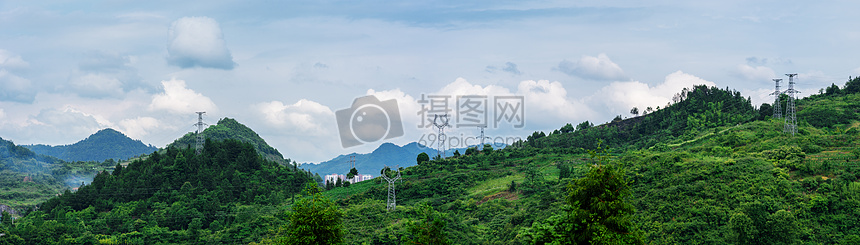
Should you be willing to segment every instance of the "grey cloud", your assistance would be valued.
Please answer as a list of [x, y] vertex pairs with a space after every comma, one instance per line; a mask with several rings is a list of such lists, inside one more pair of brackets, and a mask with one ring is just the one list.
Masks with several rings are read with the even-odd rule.
[[764, 58], [752, 56], [745, 59], [748, 65], [753, 66], [764, 66], [769, 64], [772, 65], [789, 65], [793, 64], [792, 60], [790, 59], [778, 58]]
[[485, 71], [490, 73], [494, 73], [498, 70], [499, 70], [510, 73], [514, 75], [521, 75], [522, 73], [518, 68], [518, 66], [514, 63], [510, 62], [506, 62], [504, 66], [500, 68], [500, 67], [490, 65], [486, 66]]
[[504, 71], [511, 73], [515, 75], [520, 75], [522, 72], [518, 70], [518, 68], [516, 64], [508, 61], [502, 69]]
[[34, 89], [30, 80], [15, 75], [4, 69], [0, 69], [0, 101], [11, 101], [25, 103], [32, 103], [35, 99], [36, 92]]
[[230, 70], [234, 68], [235, 64], [231, 54], [227, 47], [220, 27], [215, 20], [207, 17], [184, 17], [173, 22], [169, 30], [168, 55], [167, 62], [171, 65], [183, 68], [200, 67]]
[[20, 55], [16, 55], [6, 50], [0, 49], [0, 67], [5, 68], [13, 69], [18, 68], [24, 68], [29, 66], [29, 63], [23, 60]]
[[617, 64], [610, 60], [608, 56], [604, 54], [600, 54], [596, 57], [590, 56], [582, 56], [578, 61], [572, 61], [564, 60], [560, 62], [558, 66], [553, 69], [569, 75], [592, 80], [607, 81], [615, 81], [628, 79], [625, 73]]
[[71, 72], [67, 83], [57, 87], [57, 90], [66, 90], [71, 91], [83, 97], [100, 98], [104, 98], [108, 97], [119, 98], [127, 92], [135, 89], [142, 88], [148, 90], [154, 90], [155, 86], [144, 84], [136, 68], [132, 67], [130, 63], [131, 58], [117, 53], [98, 51], [93, 51], [86, 54], [86, 56], [78, 65], [78, 69]]

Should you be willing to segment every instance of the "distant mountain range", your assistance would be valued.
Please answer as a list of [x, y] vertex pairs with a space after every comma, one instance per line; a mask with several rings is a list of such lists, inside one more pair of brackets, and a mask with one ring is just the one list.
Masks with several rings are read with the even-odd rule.
[[96, 161], [101, 162], [108, 159], [129, 159], [140, 155], [154, 152], [158, 149], [151, 145], [146, 145], [139, 140], [135, 140], [111, 128], [107, 128], [99, 131], [76, 143], [69, 145], [50, 146], [41, 144], [33, 145], [22, 145], [37, 154], [52, 156], [67, 161]]
[[[318, 174], [322, 176], [329, 174], [345, 174], [349, 172], [350, 168], [350, 156], [355, 156], [355, 164], [356, 168], [360, 174], [370, 174], [375, 176], [379, 176], [379, 171], [386, 166], [394, 167], [396, 165], [403, 167], [408, 167], [417, 165], [417, 155], [423, 152], [428, 154], [432, 158], [437, 155], [437, 150], [420, 144], [416, 142], [412, 142], [403, 146], [398, 146], [392, 143], [384, 143], [372, 152], [364, 154], [353, 153], [345, 155], [341, 155], [330, 160], [322, 162], [318, 164], [302, 164], [301, 168]], [[452, 156], [454, 151], [458, 151], [462, 154], [465, 153], [465, 148], [459, 148], [446, 150], [446, 156]]]
[[[244, 125], [234, 119], [225, 117], [219, 120], [218, 123], [207, 128], [203, 132], [205, 138], [216, 140], [234, 139], [239, 141], [251, 143], [259, 154], [263, 155], [266, 159], [283, 164], [290, 163], [292, 160], [285, 159], [281, 153], [276, 149], [267, 144], [265, 140], [260, 137], [256, 132]], [[182, 148], [187, 147], [195, 147], [197, 138], [195, 132], [189, 132], [166, 147], [174, 146]]]

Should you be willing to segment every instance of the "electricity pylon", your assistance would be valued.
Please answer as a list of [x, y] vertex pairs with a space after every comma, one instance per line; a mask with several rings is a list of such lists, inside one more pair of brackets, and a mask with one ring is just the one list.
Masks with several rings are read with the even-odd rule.
[[[445, 144], [446, 136], [444, 132], [444, 128], [449, 126], [449, 122], [450, 118], [447, 114], [441, 116], [437, 114], [434, 117], [433, 123], [438, 129], [437, 141], [438, 141], [437, 151], [437, 155], [444, 159], [445, 156]], [[436, 120], [440, 119], [441, 123]]]
[[199, 123], [195, 124], [198, 128], [196, 135], [196, 154], [198, 155], [202, 153], [203, 145], [204, 145], [203, 128], [205, 124], [202, 119], [202, 115], [206, 113], [204, 112], [196, 112], [198, 115], [198, 122]]
[[788, 100], [787, 104], [785, 121], [784, 132], [786, 133], [790, 133], [793, 135], [795, 135], [797, 131], [796, 108], [795, 107], [795, 94], [801, 92], [794, 89], [794, 78], [798, 74], [786, 74], [789, 78], [789, 88], [785, 92], [788, 96]]
[[775, 100], [773, 106], [773, 118], [777, 119], [782, 118], [782, 112], [780, 100], [780, 96], [782, 93], [780, 90], [780, 84], [779, 84], [782, 79], [777, 78], [772, 80], [775, 82], [775, 91], [769, 95], [775, 95]]
[[386, 166], [381, 172], [382, 178], [386, 180], [389, 184], [388, 185], [388, 196], [387, 203], [386, 207], [388, 212], [395, 210], [396, 204], [396, 200], [394, 182], [401, 179], [401, 174], [399, 168], [399, 164], [396, 168], [397, 173], [395, 177], [389, 177], [386, 173], [385, 169], [391, 169]]

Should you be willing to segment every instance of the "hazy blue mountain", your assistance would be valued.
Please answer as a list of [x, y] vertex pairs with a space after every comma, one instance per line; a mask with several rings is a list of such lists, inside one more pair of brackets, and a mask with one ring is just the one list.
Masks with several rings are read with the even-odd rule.
[[[402, 146], [398, 146], [392, 143], [384, 143], [372, 152], [364, 154], [354, 153], [339, 156], [327, 161], [322, 162], [318, 164], [304, 164], [300, 166], [304, 169], [319, 174], [322, 176], [335, 173], [340, 174], [345, 174], [349, 172], [350, 166], [349, 164], [350, 156], [355, 156], [355, 160], [356, 168], [360, 174], [370, 174], [375, 176], [379, 176], [379, 171], [386, 166], [394, 166], [407, 167], [417, 165], [416, 159], [418, 154], [425, 151], [431, 158], [437, 154], [436, 150], [419, 144], [414, 142]], [[454, 151], [458, 151], [462, 154], [465, 153], [465, 148], [447, 150], [445, 155], [452, 156]]]
[[154, 152], [158, 149], [151, 145], [146, 145], [139, 140], [135, 140], [111, 128], [103, 129], [76, 143], [69, 145], [50, 146], [41, 144], [35, 145], [22, 145], [38, 154], [52, 156], [67, 161], [94, 161], [101, 162], [107, 159], [128, 159], [137, 156]]

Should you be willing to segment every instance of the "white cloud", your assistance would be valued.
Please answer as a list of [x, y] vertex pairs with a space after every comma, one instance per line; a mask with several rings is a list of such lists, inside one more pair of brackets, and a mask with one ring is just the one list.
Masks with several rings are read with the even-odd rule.
[[614, 82], [607, 86], [602, 88], [591, 97], [587, 99], [590, 104], [599, 105], [603, 105], [608, 113], [624, 115], [628, 115], [629, 110], [634, 107], [638, 107], [641, 112], [644, 108], [651, 107], [656, 109], [657, 106], [663, 107], [668, 103], [672, 101], [673, 96], [684, 88], [691, 88], [695, 85], [700, 85], [715, 86], [715, 83], [700, 78], [680, 71], [677, 71], [666, 76], [664, 82], [656, 86], [651, 87], [647, 84], [638, 81], [622, 82]]
[[575, 120], [582, 120], [593, 116], [594, 112], [580, 102], [576, 102], [567, 97], [567, 91], [559, 81], [552, 82], [545, 80], [536, 81], [532, 80], [519, 82], [517, 94], [525, 95], [526, 105], [527, 122], [548, 122], [543, 124], [554, 127], [553, 123], [558, 124]]
[[0, 49], [0, 67], [13, 69], [14, 68], [24, 68], [29, 66], [29, 63], [25, 61], [18, 55], [13, 54], [6, 50]]
[[173, 22], [169, 30], [168, 55], [168, 64], [184, 68], [195, 67], [204, 67], [229, 70], [233, 68], [235, 64], [231, 54], [227, 47], [220, 27], [214, 19], [206, 17], [183, 17]]
[[577, 61], [573, 61], [573, 62], [565, 60], [559, 63], [556, 69], [568, 75], [594, 80], [609, 81], [625, 80], [628, 79], [623, 70], [605, 54], [601, 53], [596, 57], [584, 55]]
[[758, 66], [754, 67], [744, 64], [738, 65], [737, 70], [740, 76], [746, 80], [750, 81], [754, 81], [767, 82], [774, 78], [777, 78], [776, 73], [770, 68], [763, 66]]
[[186, 84], [184, 80], [177, 80], [174, 78], [169, 81], [161, 81], [165, 92], [154, 95], [151, 103], [149, 106], [149, 110], [165, 110], [172, 113], [179, 114], [187, 114], [199, 111], [203, 111], [210, 112], [217, 111], [216, 105], [207, 97], [190, 89], [186, 88]]
[[138, 139], [150, 133], [151, 130], [156, 129], [160, 127], [160, 123], [157, 119], [150, 117], [139, 117], [132, 119], [124, 119], [119, 122], [119, 124], [122, 128], [121, 129], [125, 134], [131, 138]]
[[1, 107], [0, 109], [0, 119], [4, 119], [5, 117], [5, 112]]
[[30, 80], [17, 76], [4, 69], [0, 69], [0, 101], [12, 101], [26, 103], [31, 103], [34, 101], [36, 92], [34, 91]]
[[258, 104], [254, 106], [258, 112], [262, 115], [265, 122], [276, 127], [289, 130], [296, 133], [300, 132], [318, 134], [326, 134], [333, 129], [334, 114], [330, 108], [313, 101], [302, 99], [293, 104], [287, 105], [280, 101], [273, 101]]
[[[36, 115], [29, 118], [24, 128], [25, 133], [18, 138], [32, 138], [51, 139], [52, 142], [40, 142], [50, 144], [68, 144], [76, 142], [101, 129], [111, 126], [110, 123], [97, 116], [82, 112], [72, 107], [68, 107], [61, 109], [50, 108], [42, 110]], [[62, 142], [58, 142], [58, 140], [66, 140]]]
[[466, 79], [462, 78], [458, 78], [453, 82], [440, 89], [437, 93], [439, 94], [456, 96], [459, 95], [510, 95], [512, 94], [509, 89], [500, 86], [492, 85], [488, 85], [484, 87], [476, 85], [469, 83]]
[[381, 102], [393, 99], [397, 102], [400, 115], [404, 127], [407, 128], [414, 125], [418, 125], [419, 119], [417, 114], [421, 108], [414, 97], [411, 96], [398, 89], [379, 91], [371, 89], [366, 91], [366, 95], [373, 95]]

